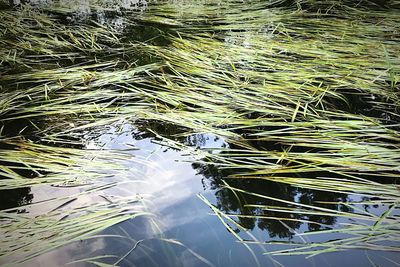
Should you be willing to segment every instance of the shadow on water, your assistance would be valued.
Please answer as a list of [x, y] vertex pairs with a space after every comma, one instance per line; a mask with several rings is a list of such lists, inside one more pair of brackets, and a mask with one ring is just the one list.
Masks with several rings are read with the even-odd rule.
[[[32, 202], [33, 198], [33, 195], [30, 188], [18, 188], [20, 189], [16, 189], [2, 190], [0, 196], [0, 210], [4, 210], [17, 207], [26, 205]], [[24, 212], [26, 210], [22, 209], [18, 211], [20, 212]], [[2, 178], [0, 177], [0, 179], [4, 179]]]
[[[31, 188], [28, 187], [22, 188], [1, 190], [0, 197], [0, 211], [3, 210], [15, 208], [27, 205], [31, 203], [33, 199]], [[0, 123], [2, 130], [0, 137], [4, 138], [11, 137], [15, 136], [16, 133], [21, 133], [23, 132], [30, 136], [32, 135], [33, 131], [33, 126], [25, 121], [23, 120], [14, 120], [7, 123]], [[12, 171], [23, 177], [32, 178], [38, 177], [38, 174], [25, 168], [25, 166], [16, 162], [5, 162], [0, 158], [0, 166], [6, 166]], [[0, 138], [0, 150], [8, 151], [12, 151], [16, 147], [6, 143], [1, 142]], [[0, 174], [0, 179], [10, 179], [6, 177]], [[18, 212], [25, 212], [25, 209], [18, 209]]]

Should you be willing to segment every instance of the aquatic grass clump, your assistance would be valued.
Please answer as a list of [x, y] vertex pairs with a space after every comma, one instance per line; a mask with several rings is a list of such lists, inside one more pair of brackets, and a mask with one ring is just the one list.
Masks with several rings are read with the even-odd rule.
[[[1, 221], [0, 230], [2, 241], [0, 248], [0, 263], [8, 265], [22, 264], [44, 253], [74, 242], [82, 241], [111, 226], [130, 219], [140, 216], [148, 216], [150, 214], [136, 207], [137, 200], [133, 199], [115, 199], [111, 202], [102, 201], [96, 204], [82, 205], [71, 209], [56, 209], [34, 217], [28, 214], [20, 214], [14, 213], [10, 210], [0, 211], [0, 218]], [[72, 198], [67, 200], [65, 205], [76, 200]]]
[[[108, 62], [78, 67], [74, 67], [57, 70], [41, 70], [34, 72], [27, 72], [21, 75], [5, 75], [3, 80], [9, 84], [4, 90], [0, 100], [2, 104], [0, 122], [7, 123], [19, 119], [31, 120], [37, 118], [43, 121], [53, 122], [52, 127], [42, 127], [34, 124], [37, 132], [49, 134], [61, 129], [65, 132], [80, 130], [98, 125], [120, 120], [125, 117], [134, 120], [133, 113], [139, 113], [154, 105], [146, 101], [140, 92], [130, 92], [124, 89], [124, 84], [141, 82], [145, 74], [158, 68], [158, 64], [152, 64], [124, 69], [119, 68], [116, 62]], [[53, 120], [54, 116], [64, 116], [65, 120]], [[135, 105], [127, 105], [132, 101]], [[95, 120], [101, 116], [103, 120]]]
[[[53, 146], [35, 143], [21, 139], [11, 138], [4, 138], [1, 144], [0, 155], [1, 159], [0, 168], [0, 189], [4, 192], [17, 189], [28, 188], [34, 192], [34, 198], [19, 206], [0, 210], [0, 233], [2, 237], [2, 243], [0, 247], [0, 263], [7, 265], [23, 264], [40, 255], [71, 243], [93, 238], [94, 234], [99, 233], [109, 227], [140, 216], [149, 216], [142, 196], [137, 195], [133, 196], [129, 195], [124, 197], [116, 195], [117, 187], [125, 183], [133, 183], [144, 175], [138, 168], [132, 173], [132, 165], [128, 168], [125, 164], [129, 162], [137, 164], [147, 164], [142, 159], [134, 159], [132, 155], [118, 151], [102, 149], [88, 149]], [[63, 145], [67, 144], [64, 139]]]
[[[24, 6], [21, 10], [0, 10], [0, 17], [4, 22], [1, 26], [1, 47], [0, 51], [2, 66], [1, 71], [4, 72], [12, 68], [31, 69], [35, 67], [40, 69], [46, 66], [55, 67], [62, 65], [62, 61], [71, 63], [89, 58], [91, 53], [101, 52], [105, 45], [111, 45], [117, 41], [117, 39], [111, 30], [99, 25], [94, 26], [88, 25], [83, 26], [77, 25], [65, 25], [58, 23], [57, 18], [33, 9], [28, 6]], [[101, 40], [101, 45], [97, 40]]]
[[[205, 36], [199, 38], [191, 36], [187, 39], [173, 38], [175, 48], [163, 53], [178, 75], [185, 76], [179, 69], [191, 66], [189, 75], [211, 79], [213, 83], [221, 84], [225, 87], [231, 85], [238, 90], [244, 90], [251, 86], [251, 91], [262, 90], [266, 87], [270, 88], [270, 95], [280, 97], [279, 101], [294, 105], [299, 104], [299, 113], [310, 114], [314, 113], [313, 106], [325, 112], [326, 108], [333, 105], [328, 101], [321, 101], [331, 98], [345, 107], [351, 105], [345, 97], [349, 96], [360, 97], [366, 102], [377, 104], [381, 99], [382, 104], [389, 99], [393, 101], [395, 107], [399, 97], [395, 90], [382, 90], [382, 86], [391, 85], [392, 75], [390, 71], [397, 66], [389, 66], [385, 58], [385, 52], [379, 41], [376, 46], [371, 46], [371, 51], [380, 50], [382, 54], [376, 58], [371, 58], [367, 61], [363, 55], [358, 63], [356, 59], [357, 51], [348, 51], [354, 55], [351, 63], [345, 58], [347, 54], [325, 55], [316, 49], [309, 52], [300, 47], [310, 47], [309, 41], [298, 40], [293, 47], [292, 43], [286, 47], [281, 44], [282, 40], [276, 40], [277, 48], [273, 47], [274, 39], [270, 40], [262, 37], [258, 46], [251, 34], [230, 34], [219, 42]], [[194, 53], [177, 54], [184, 49], [194, 50]], [[268, 48], [264, 49], [260, 46], [268, 41]], [[288, 96], [294, 94], [296, 100], [290, 101]], [[392, 45], [393, 55], [397, 53], [396, 47]], [[248, 43], [248, 47], [241, 45], [239, 42]], [[204, 67], [214, 71], [204, 72]], [[333, 108], [338, 107], [336, 102]], [[361, 72], [364, 67], [368, 69]], [[211, 78], [211, 73], [216, 76]], [[386, 106], [391, 107], [390, 102]], [[344, 57], [341, 64], [341, 57]], [[396, 85], [395, 78], [393, 85]], [[264, 51], [255, 53], [254, 51]], [[374, 68], [369, 68], [374, 64]]]
[[[172, 75], [165, 75], [156, 83], [165, 82], [163, 92], [153, 91], [148, 93], [160, 102], [178, 108], [166, 108], [172, 121], [192, 127], [197, 131], [203, 131], [209, 128], [223, 127], [222, 136], [240, 138], [242, 132], [246, 132], [247, 139], [257, 141], [274, 142], [293, 147], [315, 149], [324, 147], [332, 152], [337, 144], [338, 150], [342, 150], [344, 141], [354, 148], [361, 144], [359, 151], [373, 151], [378, 144], [390, 148], [387, 152], [396, 154], [398, 149], [394, 143], [399, 138], [396, 129], [396, 110], [399, 94], [384, 89], [388, 84], [382, 76], [390, 77], [388, 71], [377, 71], [373, 76], [362, 67], [376, 66], [373, 61], [357, 64], [353, 57], [351, 61], [364, 71], [357, 74], [349, 61], [338, 66], [322, 65], [317, 59], [322, 55], [315, 50], [314, 54], [315, 60], [309, 57], [313, 54], [301, 55], [299, 50], [294, 53], [287, 49], [283, 53], [270, 49], [268, 55], [264, 52], [252, 53], [252, 42], [249, 38], [249, 47], [224, 42], [203, 36], [199, 37], [180, 35], [181, 37], [170, 37], [173, 41], [171, 46], [161, 53], [172, 71]], [[354, 104], [348, 99], [352, 96], [362, 98], [374, 109], [375, 103], [369, 99], [383, 98], [387, 103], [381, 101], [380, 112], [384, 109], [383, 118], [368, 116], [364, 110], [360, 110], [359, 114], [353, 114]], [[308, 153], [298, 153], [300, 158], [313, 155]], [[327, 153], [327, 159], [335, 154], [342, 158], [341, 154]], [[368, 131], [369, 142], [361, 129]], [[299, 47], [310, 47], [301, 41]], [[388, 67], [383, 59], [382, 70]], [[361, 82], [350, 85], [350, 81], [358, 80]], [[220, 115], [225, 119], [220, 122], [216, 117]], [[374, 144], [370, 148], [363, 146], [369, 143]], [[350, 165], [358, 165], [346, 158]], [[339, 79], [343, 75], [349, 82]], [[163, 110], [163, 105], [159, 104], [158, 110]], [[274, 41], [268, 41], [268, 49]], [[399, 163], [395, 158], [393, 167]], [[260, 47], [255, 51], [266, 51]], [[185, 96], [179, 96], [174, 92], [179, 92]], [[218, 105], [217, 109], [213, 109], [213, 104]], [[383, 126], [380, 122], [385, 122], [388, 126]], [[192, 121], [199, 122], [195, 126]], [[370, 72], [376, 72], [373, 67]], [[370, 114], [375, 114], [371, 109]]]
[[47, 184], [63, 187], [85, 185], [100, 181], [100, 178], [108, 177], [114, 175], [127, 176], [126, 167], [121, 166], [120, 162], [130, 160], [131, 156], [113, 151], [103, 150], [84, 150], [76, 148], [66, 148], [47, 145], [36, 144], [32, 142], [21, 140], [7, 140], [1, 144], [4, 148], [0, 149], [1, 160], [0, 171], [1, 178], [0, 183], [0, 189], [4, 190], [32, 186]]

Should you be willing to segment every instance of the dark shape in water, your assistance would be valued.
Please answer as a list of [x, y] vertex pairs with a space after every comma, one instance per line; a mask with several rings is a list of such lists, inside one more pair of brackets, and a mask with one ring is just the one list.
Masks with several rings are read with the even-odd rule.
[[[20, 206], [26, 205], [32, 202], [33, 196], [33, 194], [31, 194], [31, 189], [29, 188], [20, 188], [16, 189], [2, 190], [0, 196], [0, 210], [2, 210], [19, 207]], [[25, 210], [19, 210], [19, 212], [23, 212]]]
[[[292, 238], [295, 233], [291, 230], [299, 229], [304, 223], [301, 221], [310, 221], [316, 223], [308, 223], [308, 228], [310, 231], [328, 229], [336, 223], [336, 217], [332, 216], [318, 216], [295, 213], [286, 213], [271, 211], [265, 211], [256, 207], [249, 207], [245, 205], [277, 206], [290, 208], [291, 205], [242, 193], [234, 192], [230, 189], [223, 187], [223, 177], [227, 177], [235, 172], [227, 169], [222, 170], [212, 165], [198, 164], [196, 163], [191, 166], [200, 174], [206, 177], [212, 189], [216, 191], [215, 195], [217, 200], [216, 207], [225, 213], [232, 214], [244, 215], [249, 217], [239, 217], [239, 223], [244, 227], [248, 229], [253, 229], [257, 226], [259, 229], [267, 231], [270, 237], [288, 238]], [[346, 202], [349, 197], [345, 194], [341, 194], [298, 188], [291, 186], [274, 182], [257, 179], [240, 179], [236, 178], [227, 180], [230, 186], [250, 192], [271, 197], [309, 205], [314, 205], [319, 202], [325, 201], [334, 202]], [[323, 204], [318, 204], [318, 206], [343, 211], [349, 211], [348, 207], [337, 204], [333, 205]], [[279, 221], [271, 218], [288, 218], [285, 222], [286, 226]]]

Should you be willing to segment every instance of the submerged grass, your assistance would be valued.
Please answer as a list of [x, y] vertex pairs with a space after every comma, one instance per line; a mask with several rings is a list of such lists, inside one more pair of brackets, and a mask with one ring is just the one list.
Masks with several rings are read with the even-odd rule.
[[[126, 160], [130, 160], [130, 156], [106, 150], [86, 150], [70, 148], [65, 148], [46, 145], [42, 145], [20, 140], [18, 142], [14, 140], [3, 143], [13, 148], [1, 149], [0, 152], [2, 163], [0, 166], [0, 174], [4, 179], [0, 180], [0, 187], [4, 190], [37, 185], [50, 184], [54, 186], [71, 186], [86, 185], [101, 179], [100, 178], [118, 174], [120, 176], [127, 176], [126, 169], [122, 165], [117, 163]], [[26, 173], [30, 173], [29, 177]]]
[[[295, 10], [265, 9], [258, 8], [260, 15], [243, 6], [232, 8], [229, 3], [221, 8], [213, 4], [180, 9], [171, 7], [171, 12], [164, 16], [157, 8], [149, 11], [149, 19], [177, 27], [179, 32], [176, 36], [170, 36], [171, 45], [164, 47], [148, 47], [164, 59], [169, 72], [153, 76], [147, 94], [157, 101], [157, 112], [146, 116], [188, 128], [188, 133], [213, 133], [226, 139], [232, 146], [227, 149], [207, 149], [209, 154], [184, 147], [180, 144], [164, 140], [165, 144], [185, 150], [202, 158], [198, 163], [214, 165], [233, 174], [224, 178], [239, 179], [260, 179], [289, 184], [294, 187], [330, 192], [350, 194], [355, 197], [354, 203], [344, 203], [356, 211], [362, 203], [388, 204], [389, 208], [380, 214], [359, 214], [355, 212], [339, 213], [335, 208], [322, 210], [316, 204], [301, 210], [297, 202], [287, 203], [294, 207], [257, 207], [265, 210], [267, 220], [269, 210], [280, 213], [306, 213], [317, 216], [325, 215], [360, 220], [357, 224], [339, 224], [336, 230], [315, 232], [320, 234], [339, 233], [352, 235], [348, 239], [304, 244], [297, 248], [271, 253], [275, 255], [300, 254], [316, 255], [320, 253], [356, 249], [398, 251], [397, 217], [398, 209], [399, 186], [390, 182], [399, 177], [399, 135], [398, 130], [399, 78], [398, 37], [399, 17], [397, 11], [380, 10], [364, 12], [335, 2], [337, 6], [324, 13], [300, 9]], [[269, 219], [284, 221], [286, 216]], [[246, 214], [232, 214], [240, 218]], [[260, 218], [259, 214], [246, 217]], [[388, 246], [381, 242], [394, 242]], [[241, 193], [256, 194], [245, 190]], [[217, 211], [218, 218], [224, 211]], [[260, 198], [269, 198], [261, 193]], [[370, 221], [365, 226], [361, 221]], [[193, 18], [200, 20], [198, 24]]]
[[[120, 52], [112, 49], [119, 41], [113, 30], [95, 23], [79, 25], [61, 23], [57, 17], [28, 6], [23, 6], [18, 9], [6, 9], [1, 11], [2, 22], [0, 51], [1, 61], [1, 101], [0, 122], [2, 126], [0, 136], [1, 147], [0, 152], [0, 189], [6, 192], [22, 188], [47, 191], [46, 196], [25, 205], [0, 211], [2, 244], [0, 248], [0, 263], [12, 265], [22, 264], [42, 254], [70, 243], [83, 240], [111, 226], [136, 217], [149, 215], [135, 196], [114, 198], [108, 189], [142, 174], [130, 171], [122, 163], [127, 161], [140, 163], [129, 154], [103, 149], [89, 150], [84, 148], [81, 140], [71, 139], [66, 133], [79, 133], [84, 129], [118, 121], [125, 117], [133, 118], [133, 114], [146, 109], [149, 105], [136, 94], [123, 92], [117, 86], [143, 79], [139, 76], [158, 67], [154, 65], [125, 68], [129, 64], [122, 59], [116, 60], [108, 57]], [[120, 99], [136, 100], [134, 106], [122, 112], [118, 106]], [[49, 133], [57, 133], [65, 138], [49, 137]], [[10, 127], [16, 127], [17, 132], [13, 131]]]
[[22, 214], [16, 214], [6, 210], [1, 212], [1, 226], [0, 230], [2, 238], [2, 242], [0, 254], [0, 262], [12, 265], [21, 264], [39, 255], [72, 242], [82, 241], [95, 234], [111, 226], [132, 218], [149, 215], [148, 213], [135, 209], [133, 204], [138, 200], [126, 199], [122, 199], [111, 202], [99, 203], [79, 206], [72, 209], [64, 210], [57, 209], [41, 215], [34, 217]]
[[[71, 145], [70, 135], [79, 135], [82, 130], [119, 121], [154, 120], [187, 129], [180, 136], [207, 133], [224, 138], [230, 146], [224, 149], [194, 149], [168, 136], [158, 136], [163, 143], [196, 156], [195, 162], [230, 171], [223, 179], [258, 179], [287, 184], [292, 187], [354, 195], [354, 203], [338, 203], [352, 207], [354, 212], [341, 212], [336, 209], [303, 204], [275, 198], [276, 206], [248, 205], [263, 210], [268, 218], [268, 212], [340, 217], [357, 222], [338, 223], [337, 229], [315, 232], [319, 234], [342, 233], [352, 237], [339, 240], [305, 244], [271, 254], [309, 255], [349, 249], [399, 250], [398, 218], [399, 188], [395, 183], [400, 171], [399, 131], [400, 77], [400, 19], [397, 0], [372, 9], [373, 1], [355, 6], [348, 1], [253, 1], [248, 5], [234, 1], [209, 1], [199, 3], [192, 1], [162, 1], [152, 4], [146, 12], [127, 15], [126, 28], [149, 24], [174, 30], [163, 35], [169, 45], [127, 40], [121, 32], [86, 18], [79, 23], [64, 23], [59, 16], [71, 12], [52, 6], [43, 12], [29, 6], [0, 10], [0, 17], [5, 23], [0, 26], [0, 72], [1, 76], [0, 121], [4, 126], [0, 139], [5, 148], [0, 150], [1, 190], [48, 184], [84, 184], [108, 175], [110, 170], [119, 172], [118, 161], [124, 161], [123, 156], [109, 151], [95, 151], [61, 147]], [[142, 213], [130, 214], [124, 206], [131, 202], [124, 200], [120, 203], [99, 205], [94, 211], [87, 207], [70, 210], [72, 219], [53, 219], [60, 215], [56, 211], [31, 221], [23, 215], [2, 211], [2, 232], [8, 237], [0, 255], [7, 258], [18, 254], [23, 256], [15, 262], [20, 262], [77, 239], [80, 232], [86, 235]], [[7, 124], [18, 119], [28, 120], [34, 127], [35, 142], [11, 138], [5, 133]], [[358, 204], [389, 204], [388, 209], [380, 214], [361, 212]], [[261, 215], [227, 214], [206, 201], [221, 219], [231, 223], [240, 216], [260, 217]], [[270, 196], [225, 185], [229, 190], [268, 199]], [[51, 241], [44, 248], [32, 245], [49, 238], [43, 235], [49, 227], [58, 233], [50, 233]], [[12, 243], [16, 236], [25, 241], [21, 248]], [[29, 171], [38, 177], [26, 178], [20, 171]], [[269, 219], [284, 222], [288, 217], [276, 216]], [[143, 54], [153, 61], [141, 64]], [[36, 231], [34, 237], [25, 235], [25, 230]], [[395, 246], [381, 245], [382, 241], [394, 242]], [[66, 228], [63, 235], [56, 229]], [[315, 234], [311, 232], [299, 236]]]

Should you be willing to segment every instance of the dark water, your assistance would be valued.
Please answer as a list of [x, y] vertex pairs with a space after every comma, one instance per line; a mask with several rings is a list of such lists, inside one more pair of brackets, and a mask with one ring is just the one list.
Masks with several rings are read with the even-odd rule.
[[[191, 158], [174, 149], [158, 144], [150, 129], [173, 139], [175, 135], [181, 133], [180, 129], [172, 125], [161, 124], [156, 122], [138, 122], [137, 124], [121, 123], [96, 128], [81, 134], [86, 149], [104, 148], [125, 151], [141, 161], [128, 160], [122, 164], [130, 168], [131, 178], [124, 177], [124, 184], [111, 189], [107, 192], [115, 195], [130, 196], [141, 195], [146, 196], [145, 206], [154, 216], [136, 218], [117, 225], [100, 233], [104, 236], [74, 243], [47, 253], [28, 262], [25, 266], [61, 266], [73, 261], [100, 256], [106, 257], [95, 261], [112, 264], [119, 260], [108, 255], [123, 256], [134, 248], [118, 265], [125, 266], [281, 266], [375, 266], [396, 266], [396, 262], [400, 262], [400, 254], [353, 250], [337, 253], [329, 253], [307, 259], [303, 256], [276, 257], [272, 258], [265, 253], [272, 250], [283, 249], [286, 245], [265, 245], [251, 244], [247, 246], [237, 240], [213, 213], [209, 206], [200, 199], [199, 194], [205, 197], [216, 207], [226, 213], [244, 215], [236, 220], [249, 231], [244, 231], [231, 224], [232, 229], [245, 240], [262, 242], [275, 241], [304, 242], [295, 233], [327, 229], [334, 229], [339, 223], [352, 222], [341, 218], [332, 216], [311, 216], [304, 214], [285, 214], [289, 220], [284, 223], [272, 218], [285, 216], [280, 213], [266, 212], [258, 208], [248, 208], [245, 204], [276, 205], [274, 201], [239, 193], [223, 187], [223, 178], [233, 173], [210, 164], [190, 163]], [[348, 202], [361, 199], [356, 196], [324, 192], [293, 187], [278, 183], [256, 180], [230, 180], [229, 184], [234, 187], [269, 196], [310, 205], [321, 202]], [[48, 195], [67, 194], [79, 190], [72, 188], [68, 191], [45, 186], [2, 191], [0, 195], [0, 209], [6, 209], [40, 201]], [[168, 41], [159, 36], [160, 31], [173, 34], [173, 30], [155, 25], [143, 23], [126, 29], [117, 16], [110, 19], [117, 27], [121, 27], [127, 34], [136, 40], [143, 41], [150, 40], [157, 45], [168, 45]], [[187, 145], [202, 148], [224, 148], [234, 146], [213, 135], [194, 135], [187, 137], [180, 137], [179, 141]], [[23, 134], [29, 136], [30, 126], [24, 122], [19, 122], [14, 125], [8, 125], [6, 134], [20, 133], [24, 129]], [[389, 208], [384, 205], [359, 207], [379, 215]], [[346, 205], [325, 205], [340, 211], [351, 211]], [[96, 19], [104, 24], [109, 18], [104, 14], [98, 14]], [[155, 59], [138, 57], [138, 64], [146, 64]], [[93, 266], [87, 262], [72, 263], [72, 266]], [[310, 241], [323, 241], [325, 237], [315, 236]], [[338, 239], [345, 236], [337, 235], [329, 238]], [[311, 220], [320, 224], [303, 222]], [[266, 147], [271, 144], [255, 144]], [[120, 177], [114, 177], [118, 182]], [[138, 149], [130, 150], [133, 146]]]

